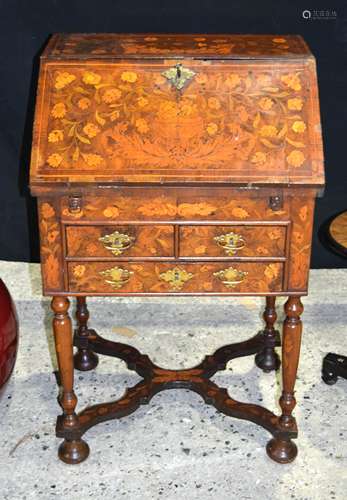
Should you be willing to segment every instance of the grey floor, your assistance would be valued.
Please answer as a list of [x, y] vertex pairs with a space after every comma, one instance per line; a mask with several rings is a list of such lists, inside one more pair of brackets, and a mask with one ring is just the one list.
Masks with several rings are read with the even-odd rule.
[[[49, 299], [41, 297], [40, 266], [18, 263], [0, 262], [0, 276], [8, 285], [16, 302], [20, 320], [20, 347], [14, 375], [0, 404], [0, 498], [7, 499], [142, 499], [314, 499], [345, 499], [347, 489], [347, 381], [340, 379], [335, 386], [327, 387], [320, 379], [321, 359], [329, 351], [347, 353], [347, 270], [311, 271], [310, 296], [304, 299], [304, 331], [296, 394], [298, 405], [295, 411], [299, 428], [299, 455], [294, 463], [280, 466], [266, 457], [265, 444], [270, 437], [266, 431], [250, 423], [224, 416], [202, 403], [199, 396], [184, 390], [174, 390], [161, 393], [131, 416], [94, 427], [85, 435], [92, 451], [87, 461], [77, 466], [69, 466], [58, 461], [56, 453], [59, 441], [54, 434], [55, 419], [59, 409], [56, 399], [57, 388], [53, 374], [56, 365], [50, 323]], [[91, 326], [110, 339], [128, 342], [150, 355], [156, 363], [172, 368], [192, 366], [220, 346], [253, 335], [261, 325], [262, 299], [206, 298], [110, 298], [90, 300]], [[254, 366], [253, 357], [232, 361], [225, 372], [221, 372], [213, 379], [227, 388], [232, 396], [240, 400], [260, 403], [277, 412], [281, 385], [280, 374], [264, 374]], [[120, 361], [103, 357], [96, 371], [76, 375], [76, 391], [80, 406], [120, 397], [128, 385], [133, 385], [139, 378]]]

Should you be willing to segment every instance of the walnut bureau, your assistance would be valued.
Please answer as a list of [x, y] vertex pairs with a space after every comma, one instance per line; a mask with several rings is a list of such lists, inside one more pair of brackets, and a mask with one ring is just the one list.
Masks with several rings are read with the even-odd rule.
[[[300, 36], [256, 35], [104, 34], [53, 34], [41, 57], [31, 162], [30, 185], [32, 194], [38, 198], [42, 277], [44, 294], [52, 296], [53, 326], [62, 387], [59, 400], [64, 413], [57, 420], [56, 434], [63, 439], [58, 456], [67, 463], [79, 463], [87, 457], [90, 449], [81, 436], [95, 424], [130, 414], [161, 390], [184, 387], [199, 393], [204, 400], [229, 416], [249, 420], [273, 434], [267, 446], [267, 454], [280, 464], [292, 461], [296, 455], [297, 424], [292, 413], [295, 406], [294, 387], [299, 357], [302, 326], [300, 316], [303, 310], [300, 298], [307, 293], [315, 197], [324, 185], [323, 159], [315, 60]], [[249, 340], [223, 346], [192, 369], [170, 370], [159, 367], [133, 347], [104, 339], [88, 326], [87, 296], [114, 296], [214, 295], [217, 302], [219, 296], [266, 296], [265, 328]], [[255, 354], [256, 365], [265, 371], [278, 370], [280, 362], [275, 347], [281, 344], [276, 324], [275, 296], [287, 296], [282, 341], [283, 391], [279, 402], [280, 416], [258, 405], [239, 402], [209, 379], [232, 359]], [[97, 367], [98, 354], [118, 357], [143, 378], [120, 399], [76, 411], [77, 400], [73, 387], [73, 369], [88, 370]], [[77, 329], [72, 333], [68, 297], [77, 297]]]

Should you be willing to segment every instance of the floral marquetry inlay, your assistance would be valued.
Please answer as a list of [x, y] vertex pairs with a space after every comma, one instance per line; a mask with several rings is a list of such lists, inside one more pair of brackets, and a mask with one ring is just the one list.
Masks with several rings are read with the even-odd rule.
[[193, 62], [188, 66], [194, 77], [181, 89], [175, 88], [171, 81], [162, 75], [175, 65], [153, 64], [118, 64], [98, 65], [65, 64], [49, 66], [47, 75], [49, 100], [47, 107], [46, 137], [42, 137], [41, 168], [46, 172], [74, 175], [82, 172], [98, 174], [167, 175], [173, 170], [184, 173], [198, 171], [229, 172], [243, 177], [251, 169], [255, 174], [288, 177], [288, 171], [293, 170], [307, 174], [310, 160], [310, 148], [307, 70], [304, 66], [295, 70], [250, 64], [246, 67], [235, 63], [227, 65], [216, 63], [213, 67]]

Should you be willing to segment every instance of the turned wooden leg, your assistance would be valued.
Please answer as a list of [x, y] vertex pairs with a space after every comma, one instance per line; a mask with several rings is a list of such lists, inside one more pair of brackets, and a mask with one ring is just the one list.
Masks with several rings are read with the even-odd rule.
[[266, 307], [263, 316], [265, 323], [265, 329], [263, 330], [264, 342], [264, 347], [255, 357], [255, 364], [265, 372], [269, 372], [278, 369], [280, 365], [280, 359], [274, 348], [276, 344], [276, 331], [274, 327], [277, 317], [275, 306], [276, 296], [266, 296]]
[[88, 329], [87, 325], [89, 317], [89, 313], [86, 302], [86, 297], [77, 297], [77, 303], [76, 316], [78, 324], [77, 334], [80, 338], [80, 339], [85, 341], [85, 347], [80, 347], [74, 357], [74, 364], [75, 368], [81, 371], [87, 371], [93, 369], [97, 366], [98, 362], [98, 356], [92, 351], [88, 345], [87, 336], [88, 338]]
[[[62, 386], [59, 401], [63, 411], [63, 428], [70, 430], [78, 426], [78, 418], [75, 412], [75, 408], [77, 403], [77, 399], [73, 389], [73, 360], [72, 329], [71, 320], [68, 313], [69, 305], [69, 300], [65, 297], [53, 297], [51, 306], [54, 313], [53, 326], [58, 364]], [[58, 455], [61, 460], [67, 463], [72, 464], [81, 462], [86, 459], [89, 453], [89, 448], [86, 442], [81, 439], [70, 440], [65, 438], [59, 448]]]
[[[299, 296], [293, 296], [288, 299], [285, 305], [285, 310], [286, 316], [283, 327], [282, 352], [282, 360], [283, 388], [281, 397], [279, 402], [282, 410], [280, 418], [280, 424], [284, 431], [286, 430], [291, 431], [295, 426], [295, 420], [292, 413], [296, 403], [294, 395], [294, 389], [299, 359], [302, 329], [302, 323], [300, 317], [303, 311], [303, 306]], [[267, 445], [267, 454], [274, 460], [281, 463], [288, 463], [294, 460], [297, 454], [297, 448], [294, 442], [281, 436], [281, 438], [272, 438]]]

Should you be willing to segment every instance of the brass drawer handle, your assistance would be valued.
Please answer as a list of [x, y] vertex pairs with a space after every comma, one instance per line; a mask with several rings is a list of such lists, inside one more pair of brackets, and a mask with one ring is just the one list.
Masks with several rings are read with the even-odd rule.
[[180, 267], [176, 267], [160, 274], [159, 277], [162, 280], [170, 284], [172, 291], [176, 291], [182, 289], [182, 288], [186, 282], [193, 278], [194, 275], [191, 273], [189, 273], [183, 269], [178, 268]]
[[217, 245], [224, 249], [225, 253], [230, 256], [235, 255], [237, 252], [245, 247], [246, 243], [245, 239], [240, 235], [234, 232], [230, 232], [225, 234], [214, 237], [214, 241], [218, 244]]
[[113, 255], [117, 256], [121, 255], [124, 251], [128, 249], [133, 245], [135, 241], [135, 237], [120, 233], [116, 231], [112, 233], [99, 238], [98, 240], [101, 241], [106, 249], [111, 251]]
[[224, 285], [228, 288], [233, 288], [244, 281], [248, 273], [240, 270], [238, 270], [232, 267], [230, 267], [223, 270], [213, 273], [215, 277], [216, 277], [221, 280]]
[[99, 273], [101, 276], [106, 277], [105, 282], [111, 285], [113, 288], [118, 289], [120, 288], [128, 282], [133, 272], [123, 268], [118, 267], [114, 267], [104, 271], [102, 271]]

